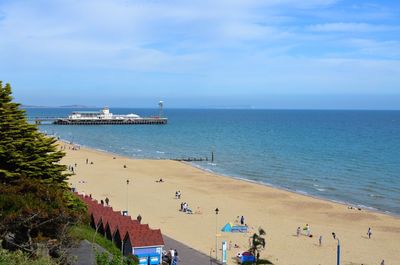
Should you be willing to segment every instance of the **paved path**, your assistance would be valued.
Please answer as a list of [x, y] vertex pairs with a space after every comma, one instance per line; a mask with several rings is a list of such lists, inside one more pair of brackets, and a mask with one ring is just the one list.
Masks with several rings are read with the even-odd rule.
[[164, 249], [167, 251], [172, 248], [177, 250], [179, 255], [180, 261], [177, 265], [219, 265], [223, 263], [218, 262], [214, 259], [210, 259], [210, 257], [192, 248], [165, 235], [163, 235], [165, 245]]
[[[168, 251], [170, 249], [176, 249], [178, 252], [180, 260], [178, 265], [221, 265], [221, 263], [212, 258], [190, 247], [167, 236], [163, 234], [165, 245], [164, 249]], [[76, 257], [76, 265], [89, 265], [93, 264], [96, 255], [93, 250], [90, 242], [86, 240], [82, 240], [77, 248], [73, 248], [68, 251], [70, 255], [70, 259], [75, 259], [72, 257]], [[105, 251], [104, 249], [97, 245], [96, 246], [99, 252]], [[89, 254], [92, 252], [92, 255]]]
[[[69, 253], [68, 261], [73, 261], [77, 262], [72, 264], [79, 265], [90, 265], [94, 264], [96, 254], [94, 250], [92, 249], [92, 245], [89, 241], [85, 240], [82, 240], [79, 245], [78, 247], [69, 249], [68, 253]], [[104, 252], [105, 250], [101, 247], [99, 245], [95, 244], [95, 246], [100, 253]]]

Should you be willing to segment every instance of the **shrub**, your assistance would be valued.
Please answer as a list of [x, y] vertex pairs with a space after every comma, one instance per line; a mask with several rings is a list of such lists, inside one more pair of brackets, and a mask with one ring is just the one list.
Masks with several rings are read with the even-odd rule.
[[45, 258], [31, 259], [27, 254], [20, 251], [11, 252], [4, 249], [0, 248], [0, 265], [57, 265], [53, 261], [47, 258]]

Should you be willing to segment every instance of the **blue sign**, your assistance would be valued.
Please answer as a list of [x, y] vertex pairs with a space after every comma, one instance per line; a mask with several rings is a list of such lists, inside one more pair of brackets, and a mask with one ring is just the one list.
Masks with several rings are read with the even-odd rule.
[[226, 241], [222, 241], [222, 261], [225, 265], [227, 262], [227, 243]]

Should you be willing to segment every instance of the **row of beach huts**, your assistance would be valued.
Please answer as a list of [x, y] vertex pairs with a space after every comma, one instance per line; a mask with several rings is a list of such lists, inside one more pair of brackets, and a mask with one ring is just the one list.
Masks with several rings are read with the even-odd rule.
[[81, 195], [77, 195], [87, 204], [90, 221], [90, 225], [100, 234], [104, 236], [108, 239], [114, 242], [117, 247], [121, 250], [124, 256], [128, 256], [129, 254], [136, 255], [139, 259], [139, 265], [146, 265], [161, 264], [164, 242], [160, 229], [151, 229], [148, 224], [142, 224], [136, 220], [132, 220], [130, 216], [123, 215], [118, 211], [114, 211], [112, 207], [102, 205], [88, 196]]

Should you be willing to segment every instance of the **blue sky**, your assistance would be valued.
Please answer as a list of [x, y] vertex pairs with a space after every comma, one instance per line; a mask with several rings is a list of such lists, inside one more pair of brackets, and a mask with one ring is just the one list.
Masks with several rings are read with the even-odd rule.
[[190, 1], [160, 0], [60, 0], [10, 1], [0, 0], [0, 80], [12, 83], [16, 100], [25, 104], [54, 106], [72, 104], [121, 106], [130, 107], [156, 107], [158, 100], [164, 100], [167, 107], [244, 107], [267, 108], [327, 108], [400, 109], [400, 1], [272, 0], [194, 0]]

